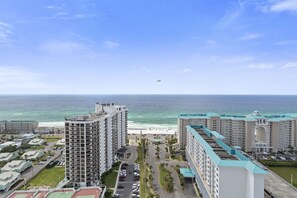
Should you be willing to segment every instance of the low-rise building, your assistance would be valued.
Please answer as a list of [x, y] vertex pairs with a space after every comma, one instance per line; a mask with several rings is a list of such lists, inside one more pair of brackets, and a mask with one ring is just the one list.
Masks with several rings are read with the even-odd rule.
[[45, 142], [45, 140], [43, 139], [36, 138], [32, 140], [27, 144], [34, 146], [39, 146], [44, 144]]
[[65, 139], [62, 139], [58, 140], [59, 141], [55, 144], [58, 146], [65, 146]]
[[11, 187], [12, 186], [19, 180], [20, 175], [21, 174], [16, 172], [10, 171], [6, 172], [0, 173], [0, 191], [8, 191]]
[[36, 160], [44, 155], [44, 151], [40, 150], [36, 151], [29, 151], [25, 153], [21, 156], [22, 159], [29, 160], [34, 160], [32, 161]]
[[21, 142], [7, 141], [7, 142], [0, 144], [0, 150], [6, 147], [11, 146], [16, 146], [18, 149], [21, 145]]
[[8, 162], [13, 160], [19, 156], [17, 152], [13, 152], [11, 153], [0, 153], [0, 162]]
[[7, 172], [12, 171], [16, 172], [21, 173], [27, 169], [28, 168], [32, 166], [32, 162], [23, 160], [16, 160], [12, 161], [6, 164], [1, 170], [1, 172]]

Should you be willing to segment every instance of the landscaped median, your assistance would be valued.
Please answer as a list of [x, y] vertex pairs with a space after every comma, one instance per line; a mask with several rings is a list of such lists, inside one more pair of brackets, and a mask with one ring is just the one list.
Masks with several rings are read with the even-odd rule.
[[140, 197], [144, 198], [153, 197], [158, 197], [154, 191], [153, 187], [152, 182], [153, 177], [152, 176], [151, 169], [147, 163], [145, 162], [146, 150], [145, 146], [146, 148], [147, 143], [146, 139], [142, 139], [138, 146], [137, 151], [138, 156], [136, 160], [136, 163], [138, 163], [140, 168]]
[[174, 190], [173, 181], [173, 177], [171, 176], [171, 172], [166, 168], [166, 164], [163, 163], [159, 165], [158, 169], [160, 174], [159, 179], [160, 184], [165, 191], [172, 193]]

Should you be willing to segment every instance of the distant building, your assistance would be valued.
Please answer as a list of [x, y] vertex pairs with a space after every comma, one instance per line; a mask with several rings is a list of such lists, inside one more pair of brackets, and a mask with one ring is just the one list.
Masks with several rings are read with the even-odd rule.
[[32, 162], [23, 160], [16, 160], [12, 161], [6, 164], [1, 170], [1, 172], [5, 172], [12, 171], [16, 172], [21, 173], [24, 171], [28, 168], [32, 166]]
[[20, 173], [10, 171], [6, 172], [0, 173], [0, 190], [4, 191], [8, 191], [11, 187], [12, 186], [18, 181], [20, 177]]
[[203, 126], [186, 126], [187, 133], [186, 152], [186, 158], [190, 166], [190, 171], [194, 176], [196, 182], [204, 198], [264, 198], [264, 178], [267, 173], [247, 158], [239, 151], [226, 145], [223, 141], [224, 137], [215, 131], [212, 131]]
[[271, 114], [260, 114], [257, 110], [254, 113], [246, 115], [216, 114], [218, 113], [194, 114], [180, 114], [178, 117], [178, 139], [181, 149], [186, 146], [187, 137], [186, 126], [189, 125], [202, 125], [212, 130], [217, 131], [225, 137], [224, 142], [229, 145], [236, 146], [240, 146], [245, 152], [262, 152], [279, 151], [287, 149], [291, 146], [296, 148], [297, 144], [297, 114], [279, 114], [275, 115]]
[[[38, 126], [38, 122], [37, 121], [27, 120], [12, 120], [10, 121], [1, 121], [0, 124], [0, 131], [2, 130], [3, 133], [16, 133], [31, 132], [35, 130]], [[3, 129], [4, 127], [4, 131]]]
[[46, 142], [44, 141], [46, 140], [37, 138], [32, 140], [28, 143], [28, 144], [32, 146], [39, 146], [44, 144]]
[[0, 162], [8, 162], [13, 160], [19, 156], [17, 152], [13, 152], [11, 153], [0, 153]]
[[3, 121], [0, 121], [0, 133], [3, 133], [5, 130], [5, 123], [7, 122]]
[[105, 190], [105, 188], [95, 187], [86, 187], [84, 188], [80, 188], [76, 190], [72, 188], [59, 189], [55, 189], [43, 190], [42, 189], [38, 190], [19, 191], [15, 191], [6, 198], [18, 198], [22, 197], [31, 198], [88, 198], [104, 198]]
[[96, 104], [95, 113], [93, 114], [83, 115], [65, 119], [65, 130], [66, 152], [66, 177], [73, 186], [90, 186], [99, 183], [100, 175], [111, 168], [116, 159], [117, 150], [126, 145], [127, 135], [127, 108], [124, 106], [117, 106], [113, 104]]
[[22, 159], [26, 160], [30, 160], [34, 161], [43, 156], [44, 155], [44, 151], [40, 150], [38, 151], [28, 151], [21, 156]]

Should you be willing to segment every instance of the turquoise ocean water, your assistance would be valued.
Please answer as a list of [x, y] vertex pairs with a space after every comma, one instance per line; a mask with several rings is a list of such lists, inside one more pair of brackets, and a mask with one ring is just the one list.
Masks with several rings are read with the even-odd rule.
[[77, 114], [84, 114], [90, 112], [94, 112], [94, 107], [96, 102], [106, 103], [109, 102], [126, 105], [129, 109], [129, 126], [139, 127], [143, 126], [148, 127], [173, 127], [177, 124], [176, 117], [178, 113], [204, 113], [208, 112], [229, 113], [246, 114], [258, 110], [263, 113], [297, 113], [297, 96], [273, 96], [241, 95], [0, 95], [0, 120], [16, 120], [31, 119], [43, 122], [63, 122], [65, 116], [69, 116]]

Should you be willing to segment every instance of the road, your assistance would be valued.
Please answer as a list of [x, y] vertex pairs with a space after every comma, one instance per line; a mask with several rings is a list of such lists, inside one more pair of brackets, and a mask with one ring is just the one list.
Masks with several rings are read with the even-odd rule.
[[[125, 186], [124, 187], [123, 189], [118, 189], [118, 187], [115, 191], [115, 194], [119, 194], [121, 198], [130, 198], [132, 193], [132, 185], [135, 183], [133, 174], [134, 170], [134, 163], [137, 158], [137, 145], [138, 144], [134, 143], [133, 144], [127, 147], [127, 152], [126, 150], [125, 156], [122, 160], [123, 163], [127, 163], [128, 165], [127, 170], [126, 168], [127, 174], [125, 181], [117, 181], [117, 182], [116, 186], [121, 185]], [[127, 153], [131, 153], [131, 155], [128, 159], [127, 157]], [[130, 173], [131, 170], [131, 175]]]
[[[179, 179], [178, 175], [174, 168], [177, 164], [178, 165], [182, 167], [186, 167], [188, 162], [169, 159], [169, 154], [165, 151], [166, 143], [162, 144], [156, 145], [152, 143], [155, 136], [151, 135], [146, 135], [146, 139], [147, 137], [149, 141], [148, 148], [148, 154], [146, 160], [150, 166], [152, 166], [153, 181], [154, 189], [158, 195], [162, 198], [196, 198], [197, 196], [193, 185], [193, 181], [187, 180], [184, 191], [182, 189]], [[171, 173], [174, 183], [174, 192], [172, 193], [166, 192], [161, 186], [159, 182], [159, 175], [158, 166], [162, 163], [169, 164], [166, 167]], [[159, 154], [160, 158], [158, 160], [156, 157], [156, 151], [157, 145], [160, 149]], [[162, 142], [166, 142], [165, 140], [166, 136], [159, 136], [162, 140]]]
[[47, 160], [45, 164], [43, 165], [34, 165], [30, 168], [25, 171], [21, 174], [21, 178], [25, 179], [24, 180], [11, 188], [9, 191], [0, 193], [0, 197], [6, 197], [18, 188], [25, 184], [36, 175], [43, 169], [52, 161], [60, 157], [61, 155], [61, 151], [64, 151], [62, 150], [52, 150], [51, 147], [57, 142], [50, 142], [44, 149], [45, 152], [47, 152], [50, 150], [55, 152], [55, 155], [50, 158], [50, 160]]

